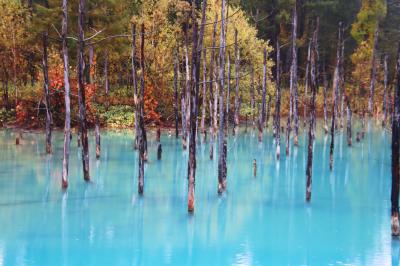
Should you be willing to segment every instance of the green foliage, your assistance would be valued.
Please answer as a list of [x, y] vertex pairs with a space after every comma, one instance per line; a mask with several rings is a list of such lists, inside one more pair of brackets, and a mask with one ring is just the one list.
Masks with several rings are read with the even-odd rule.
[[100, 114], [100, 119], [106, 126], [119, 128], [124, 127], [133, 127], [134, 123], [134, 112], [132, 106], [124, 105], [120, 105], [116, 106], [110, 106], [107, 111], [104, 106], [98, 106], [99, 116]]
[[4, 125], [14, 120], [15, 118], [15, 110], [13, 109], [8, 110], [5, 108], [1, 108], [0, 111], [0, 123]]

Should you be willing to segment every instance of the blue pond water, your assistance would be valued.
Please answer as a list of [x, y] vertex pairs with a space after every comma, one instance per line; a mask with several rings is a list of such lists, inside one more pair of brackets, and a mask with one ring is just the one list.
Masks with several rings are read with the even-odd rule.
[[[373, 121], [369, 121], [367, 137], [360, 143], [355, 143], [348, 149], [345, 136], [340, 132], [336, 136], [334, 171], [330, 172], [328, 163], [330, 138], [325, 136], [319, 126], [314, 151], [315, 155], [312, 200], [308, 205], [305, 200], [306, 137], [301, 135], [299, 148], [293, 149], [289, 158], [283, 154], [279, 163], [275, 158], [275, 148], [271, 133], [267, 133], [263, 143], [259, 143], [254, 132], [242, 133], [235, 138], [231, 136], [228, 142], [228, 190], [225, 196], [217, 197], [217, 160], [209, 161], [207, 144], [199, 144], [196, 189], [196, 207], [194, 216], [187, 213], [187, 152], [182, 152], [180, 142], [166, 133], [162, 135], [163, 161], [156, 161], [156, 147], [154, 132], [149, 135], [149, 161], [145, 170], [145, 193], [142, 198], [137, 195], [137, 154], [132, 148], [132, 131], [102, 132], [102, 157], [97, 162], [94, 156], [94, 137], [91, 132], [91, 183], [84, 183], [81, 171], [80, 153], [74, 136], [72, 144], [69, 187], [66, 193], [61, 192], [62, 132], [54, 133], [54, 153], [50, 156], [45, 155], [43, 134], [24, 134], [21, 146], [15, 146], [15, 132], [0, 130], [0, 266], [9, 265], [393, 265], [399, 265], [400, 241], [391, 239], [390, 230], [390, 146], [391, 136]], [[258, 168], [257, 177], [253, 177], [252, 160], [257, 159]]]

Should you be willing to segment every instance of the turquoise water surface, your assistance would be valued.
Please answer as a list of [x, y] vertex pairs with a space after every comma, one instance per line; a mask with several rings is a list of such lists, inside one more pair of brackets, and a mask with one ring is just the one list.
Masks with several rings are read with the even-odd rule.
[[[300, 135], [299, 148], [292, 148], [290, 158], [284, 155], [285, 146], [281, 146], [282, 155], [279, 163], [275, 158], [275, 145], [270, 132], [266, 134], [263, 143], [258, 142], [256, 132], [243, 132], [236, 137], [230, 136], [228, 142], [228, 192], [220, 198], [217, 194], [217, 156], [212, 162], [208, 156], [208, 144], [198, 144], [195, 214], [190, 216], [187, 211], [187, 152], [182, 151], [180, 141], [164, 132], [162, 136], [163, 158], [157, 162], [155, 134], [149, 132], [149, 161], [145, 169], [145, 190], [143, 198], [137, 195], [137, 153], [132, 149], [133, 135], [131, 131], [102, 131], [102, 152], [100, 160], [95, 159], [93, 134], [90, 135], [91, 183], [84, 183], [79, 152], [74, 135], [72, 144], [69, 187], [66, 193], [61, 190], [62, 145], [63, 132], [55, 132], [53, 139], [53, 155], [45, 155], [44, 134], [25, 133], [20, 146], [15, 146], [15, 133], [6, 129], [0, 132], [0, 265], [249, 265], [399, 265], [400, 241], [392, 239], [390, 232], [391, 135], [374, 122], [370, 120], [365, 139], [359, 144], [353, 138], [353, 147], [347, 147], [346, 135], [337, 133], [333, 172], [329, 172], [329, 137], [325, 136], [319, 125], [314, 150], [314, 171], [311, 203], [305, 203], [305, 167], [307, 159], [305, 134]], [[257, 178], [253, 177], [253, 158], [258, 161]]]

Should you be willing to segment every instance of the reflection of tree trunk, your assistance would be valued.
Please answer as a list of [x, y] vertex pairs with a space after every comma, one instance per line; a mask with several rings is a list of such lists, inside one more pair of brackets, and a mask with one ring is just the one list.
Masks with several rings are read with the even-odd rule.
[[399, 154], [399, 126], [400, 118], [399, 120], [400, 110], [400, 44], [399, 46], [398, 52], [397, 67], [397, 82], [395, 90], [394, 99], [394, 105], [392, 127], [392, 146], [391, 144], [392, 152], [392, 174], [391, 197], [391, 225], [392, 235], [397, 236], [400, 234], [399, 227], [399, 183], [400, 179]]
[[46, 153], [50, 154], [52, 152], [51, 141], [51, 119], [50, 102], [49, 87], [48, 66], [48, 55], [47, 51], [48, 43], [48, 33], [44, 31], [43, 36], [43, 51], [42, 66], [43, 70], [44, 86], [45, 101], [46, 115], [46, 124], [45, 128], [46, 134], [45, 132], [46, 138]]
[[67, 43], [67, 36], [68, 14], [68, 0], [63, 0], [62, 5], [62, 10], [63, 14], [62, 21], [62, 50], [63, 54], [64, 74], [64, 87], [65, 93], [64, 91], [65, 103], [65, 115], [64, 138], [63, 165], [62, 176], [62, 186], [65, 190], [68, 186], [68, 171], [69, 163], [70, 143], [71, 139], [70, 116], [70, 94], [69, 71], [69, 59]]
[[89, 151], [87, 131], [86, 110], [85, 88], [84, 79], [84, 50], [85, 46], [84, 39], [84, 24], [85, 0], [79, 0], [79, 6], [78, 29], [78, 100], [79, 108], [80, 126], [82, 145], [82, 159], [84, 179], [86, 181], [90, 181], [89, 164]]

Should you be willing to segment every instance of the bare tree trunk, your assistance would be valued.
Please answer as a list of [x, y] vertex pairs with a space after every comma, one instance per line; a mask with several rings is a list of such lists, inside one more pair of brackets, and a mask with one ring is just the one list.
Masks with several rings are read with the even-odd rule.
[[185, 112], [186, 116], [185, 118], [186, 124], [185, 139], [185, 143], [184, 145], [186, 149], [187, 137], [188, 139], [188, 134], [187, 130], [190, 130], [190, 108], [191, 110], [190, 102], [191, 104], [190, 95], [190, 89], [191, 91], [190, 84], [190, 76], [189, 55], [189, 45], [188, 32], [189, 22], [187, 22], [185, 26], [185, 34], [184, 32], [185, 40], [185, 59], [186, 73], [185, 94], [185, 102], [186, 100], [185, 108]]
[[268, 128], [270, 114], [271, 104], [271, 98], [272, 98], [270, 94], [268, 92], [267, 96], [268, 95], [267, 107], [266, 122], [266, 128]]
[[100, 122], [98, 117], [96, 117], [95, 126], [95, 134], [96, 152], [96, 159], [99, 159], [101, 154], [101, 144], [100, 127]]
[[228, 71], [227, 78], [227, 86], [226, 105], [226, 121], [225, 126], [227, 130], [226, 129], [226, 134], [229, 134], [229, 120], [231, 116], [230, 107], [230, 93], [231, 75], [231, 71], [230, 58], [230, 54], [228, 51], [227, 62], [227, 67]]
[[200, 71], [199, 67], [200, 65], [198, 61], [198, 39], [198, 27], [196, 19], [194, 14], [192, 14], [193, 22], [193, 35], [192, 68], [192, 77], [191, 98], [190, 121], [189, 153], [188, 170], [188, 212], [194, 212], [195, 202], [195, 186], [196, 164], [196, 138], [197, 126], [196, 122], [198, 109], [197, 104], [198, 98], [199, 84], [199, 75]]
[[342, 33], [342, 24], [340, 21], [339, 26], [339, 30], [338, 39], [337, 50], [336, 65], [334, 73], [333, 90], [333, 98], [332, 115], [331, 134], [330, 155], [330, 170], [334, 169], [333, 168], [333, 161], [334, 141], [335, 125], [336, 121], [337, 107], [337, 100], [340, 83], [340, 65], [341, 55]]
[[82, 141], [82, 159], [84, 179], [86, 181], [90, 181], [89, 164], [89, 151], [87, 131], [86, 110], [85, 90], [84, 77], [84, 49], [85, 45], [84, 40], [84, 24], [85, 0], [79, 0], [79, 6], [78, 29], [78, 98], [79, 108], [80, 126]]
[[251, 65], [251, 74], [250, 72], [251, 78], [250, 92], [251, 102], [251, 109], [252, 123], [254, 129], [255, 127], [255, 100], [254, 83], [254, 67], [255, 66]]
[[294, 130], [294, 145], [298, 147], [298, 131], [299, 127], [298, 110], [298, 92], [297, 85], [298, 87], [297, 78], [297, 47], [296, 43], [297, 39], [297, 0], [295, 2], [295, 4], [293, 10], [292, 33], [292, 60], [290, 72], [290, 85], [292, 94], [293, 102], [293, 108]]
[[[214, 48], [216, 44], [216, 36], [218, 17], [218, 13], [217, 15], [216, 13], [215, 18], [213, 25], [212, 41], [212, 45], [213, 49], [211, 50], [210, 65], [209, 71], [210, 75], [209, 79], [209, 107], [210, 119], [209, 123], [210, 137], [210, 141], [209, 156], [211, 160], [213, 159], [213, 155], [215, 135], [216, 123], [216, 116], [212, 115], [216, 112], [213, 111], [214, 107], [212, 106], [217, 106], [217, 102], [216, 104], [215, 101], [217, 101], [217, 97], [218, 91], [213, 91], [214, 89], [213, 85], [219, 83], [215, 81], [216, 78], [214, 65], [215, 59], [215, 50]], [[214, 104], [213, 103], [214, 100]]]
[[159, 126], [157, 129], [156, 142], [157, 140], [157, 159], [160, 160], [161, 160], [162, 156], [162, 152], [161, 135], [161, 130]]
[[207, 140], [206, 139], [205, 119], [206, 115], [207, 95], [207, 71], [206, 54], [206, 50], [204, 50], [203, 55], [203, 72], [202, 97], [202, 110], [201, 125], [201, 130], [203, 137], [203, 141]]
[[316, 91], [318, 87], [317, 66], [317, 39], [318, 25], [313, 35], [313, 39], [311, 61], [311, 83], [312, 97], [310, 103], [310, 108], [311, 108], [309, 124], [308, 141], [308, 155], [306, 173], [307, 180], [306, 183], [306, 200], [308, 203], [311, 199], [312, 185], [312, 176], [313, 170], [312, 172], [313, 162], [313, 148], [314, 138], [313, 134], [315, 121], [315, 105]]
[[279, 40], [277, 40], [276, 47], [276, 94], [275, 115], [275, 121], [276, 125], [275, 126], [276, 130], [275, 134], [276, 140], [276, 156], [279, 161], [280, 157], [280, 137], [281, 139], [280, 132], [280, 126], [281, 128], [280, 118], [281, 114], [280, 113], [281, 98], [280, 79], [280, 75], [281, 71], [280, 66], [281, 66], [280, 59], [280, 47]]
[[311, 44], [312, 40], [310, 39], [308, 46], [307, 61], [306, 65], [305, 80], [305, 88], [304, 99], [303, 108], [304, 122], [304, 126], [306, 125], [307, 119], [307, 106], [308, 96], [309, 78], [309, 72], [311, 57]]
[[[132, 70], [131, 68], [132, 73], [131, 73], [134, 92], [134, 96], [135, 102], [136, 103], [138, 95], [137, 74], [135, 59], [136, 57], [136, 24], [132, 24], [131, 35], [132, 39], [131, 48], [131, 60]], [[134, 112], [135, 120], [134, 125], [135, 129], [135, 133], [134, 148], [137, 149], [138, 147], [138, 137], [139, 131], [138, 118], [138, 114], [136, 106], [135, 105]], [[108, 83], [108, 79], [107, 77], [106, 84], [109, 84]]]
[[374, 110], [374, 98], [376, 79], [376, 58], [378, 39], [378, 33], [379, 27], [377, 27], [375, 32], [374, 39], [374, 44], [372, 54], [372, 59], [371, 64], [372, 64], [371, 68], [370, 83], [370, 95], [368, 105], [368, 111], [372, 117]]
[[52, 136], [51, 121], [50, 99], [49, 88], [48, 66], [48, 54], [47, 50], [48, 46], [48, 32], [44, 32], [43, 35], [43, 56], [42, 65], [44, 81], [45, 106], [46, 110], [46, 124], [45, 129], [46, 127], [46, 153], [48, 154], [52, 153], [51, 136]]
[[391, 147], [392, 151], [392, 174], [391, 197], [391, 230], [393, 236], [400, 236], [399, 223], [399, 185], [400, 181], [399, 152], [399, 142], [400, 104], [400, 44], [398, 50], [397, 67], [396, 71], [397, 77], [397, 82], [394, 95], [393, 122], [392, 120], [392, 143]]
[[263, 73], [262, 92], [262, 100], [261, 115], [261, 119], [260, 123], [261, 128], [263, 128], [265, 127], [266, 117], [266, 91], [267, 73], [267, 52], [266, 48], [264, 48], [263, 57]]
[[324, 122], [324, 129], [326, 135], [328, 132], [328, 122], [327, 105], [327, 96], [328, 82], [326, 72], [325, 65], [324, 63], [323, 69], [324, 73], [323, 74], [323, 86], [324, 84], [323, 91], [323, 104]]
[[176, 138], [179, 138], [179, 117], [178, 104], [179, 106], [178, 99], [178, 78], [179, 80], [178, 73], [178, 69], [179, 65], [178, 58], [178, 52], [177, 50], [175, 55], [174, 62], [174, 84], [173, 82], [174, 90], [174, 105], [175, 123], [175, 134]]
[[220, 77], [219, 100], [219, 112], [220, 118], [218, 144], [218, 155], [219, 159], [218, 164], [218, 192], [219, 194], [223, 193], [226, 189], [226, 178], [227, 172], [226, 165], [226, 161], [227, 143], [224, 131], [225, 127], [225, 117], [224, 98], [225, 76], [225, 45], [226, 41], [225, 28], [225, 16], [226, 0], [222, 0], [221, 17], [220, 46], [221, 44], [220, 55], [219, 54], [220, 62], [220, 72], [219, 79]]
[[234, 134], [237, 129], [239, 125], [240, 103], [239, 102], [239, 73], [240, 57], [238, 43], [237, 37], [238, 33], [237, 29], [235, 29], [235, 87], [236, 87], [234, 111]]
[[71, 131], [70, 122], [70, 94], [69, 71], [69, 59], [67, 41], [68, 12], [68, 0], [63, 0], [62, 3], [62, 50], [63, 54], [64, 74], [64, 85], [65, 111], [64, 139], [63, 161], [62, 176], [62, 188], [65, 189], [68, 187], [68, 176], [69, 164], [70, 142]]
[[352, 118], [352, 112], [350, 106], [350, 100], [349, 96], [346, 95], [346, 101], [347, 119], [347, 134], [348, 146], [352, 146], [352, 124], [351, 126]]
[[144, 31], [144, 23], [141, 26], [141, 33], [140, 35], [141, 39], [140, 44], [141, 42], [140, 49], [140, 66], [141, 70], [140, 85], [140, 89], [138, 98], [138, 102], [135, 103], [137, 110], [138, 115], [139, 114], [139, 153], [138, 160], [139, 164], [138, 177], [138, 192], [141, 196], [144, 191], [144, 163], [147, 159], [146, 149], [147, 143], [146, 131], [144, 125], [144, 93], [145, 85], [144, 74], [145, 70], [144, 57], [144, 38], [145, 40]]
[[104, 70], [105, 87], [106, 101], [106, 109], [108, 109], [109, 105], [109, 86], [108, 69], [108, 52], [105, 53]]
[[382, 126], [384, 127], [386, 126], [387, 118], [388, 105], [387, 104], [387, 94], [388, 76], [388, 65], [387, 60], [388, 62], [388, 57], [386, 54], [384, 57], [384, 87], [383, 106], [383, 117]]

